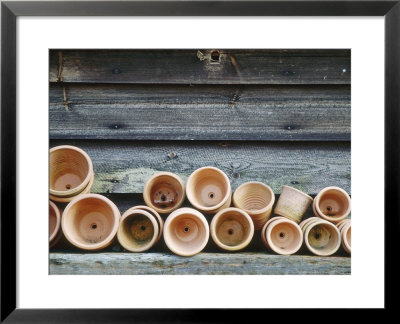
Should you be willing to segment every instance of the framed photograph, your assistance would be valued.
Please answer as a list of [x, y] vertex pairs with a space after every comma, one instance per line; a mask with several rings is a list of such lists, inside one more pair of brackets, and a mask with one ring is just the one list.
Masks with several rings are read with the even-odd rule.
[[[396, 253], [392, 240], [398, 233], [398, 163], [400, 8], [398, 1], [126, 1], [122, 2], [4, 1], [1, 6], [1, 132], [2, 184], [1, 209], [1, 320], [7, 322], [48, 321], [52, 322], [211, 321], [208, 309], [213, 309], [213, 322], [236, 317], [236, 309], [251, 311], [272, 308], [391, 308], [387, 278], [394, 278], [388, 255]], [[315, 291], [328, 291], [331, 299], [315, 298]]]

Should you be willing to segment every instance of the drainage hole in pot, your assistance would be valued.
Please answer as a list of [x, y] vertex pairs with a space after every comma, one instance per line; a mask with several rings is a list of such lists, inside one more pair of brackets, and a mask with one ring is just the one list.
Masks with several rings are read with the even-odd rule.
[[97, 225], [96, 224], [92, 224], [91, 227], [92, 229], [96, 229], [97, 227]]
[[145, 231], [146, 230], [146, 226], [142, 225], [141, 228], [142, 231]]
[[320, 234], [318, 233], [315, 234], [315, 239], [319, 239], [320, 238]]
[[185, 232], [188, 232], [189, 230], [188, 226], [187, 228], [186, 226], [184, 229]]
[[285, 234], [281, 232], [279, 235], [282, 239], [285, 235]]
[[232, 235], [233, 233], [233, 229], [229, 229], [228, 232], [229, 235]]
[[212, 198], [210, 199], [214, 198], [214, 193], [209, 193], [208, 197], [209, 195], [209, 198]]
[[69, 184], [68, 184], [65, 186], [67, 190], [71, 189], [71, 185]]
[[164, 201], [166, 200], [166, 197], [163, 193], [161, 196], [161, 200]]

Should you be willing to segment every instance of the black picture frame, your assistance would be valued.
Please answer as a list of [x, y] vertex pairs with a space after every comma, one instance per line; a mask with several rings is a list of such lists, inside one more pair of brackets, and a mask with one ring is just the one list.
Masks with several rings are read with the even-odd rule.
[[[385, 23], [385, 204], [385, 310], [393, 309], [395, 301], [389, 298], [398, 283], [396, 268], [388, 265], [398, 254], [397, 244], [390, 244], [391, 240], [398, 237], [400, 225], [399, 211], [400, 203], [399, 186], [400, 176], [399, 169], [400, 143], [399, 139], [400, 113], [400, 0], [390, 1], [323, 1], [319, 0], [309, 1], [264, 0], [254, 1], [201, 1], [191, 0], [170, 1], [1, 1], [1, 8], [1, 322], [12, 323], [33, 322], [44, 323], [133, 322], [147, 322], [152, 320], [159, 322], [225, 322], [230, 319], [238, 318], [239, 312], [243, 315], [243, 310], [214, 310], [211, 314], [202, 310], [172, 309], [105, 309], [101, 310], [87, 309], [22, 309], [16, 308], [16, 181], [16, 52], [16, 20], [18, 16], [384, 16]], [[263, 310], [250, 310], [255, 313]], [[259, 315], [251, 313], [252, 318]]]

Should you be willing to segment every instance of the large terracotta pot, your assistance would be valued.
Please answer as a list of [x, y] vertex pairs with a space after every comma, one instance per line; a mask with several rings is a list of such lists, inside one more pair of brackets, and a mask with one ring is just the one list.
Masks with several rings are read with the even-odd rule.
[[170, 172], [159, 172], [150, 177], [144, 185], [143, 196], [145, 203], [159, 213], [170, 213], [181, 206], [185, 198], [185, 185], [181, 178], [177, 175]]
[[65, 236], [69, 242], [80, 249], [89, 250], [98, 250], [107, 247], [113, 240], [118, 230], [120, 219], [120, 213], [116, 205], [110, 199], [98, 194], [84, 194], [76, 197], [68, 204], [64, 210], [62, 217], [62, 229]]
[[275, 196], [271, 188], [263, 183], [253, 181], [242, 184], [235, 191], [232, 198], [234, 206], [243, 210], [250, 215], [253, 221], [256, 230], [261, 229], [270, 217], [273, 205], [275, 201]]
[[334, 223], [337, 223], [346, 218], [350, 214], [351, 208], [351, 200], [347, 192], [342, 189], [338, 187], [326, 187], [319, 192], [315, 198], [313, 204], [313, 209], [315, 216], [317, 216]]
[[52, 247], [58, 242], [62, 235], [61, 226], [61, 214], [59, 209], [53, 202], [49, 201], [49, 239], [50, 247]]
[[210, 226], [211, 235], [213, 240], [217, 246], [224, 250], [233, 251], [237, 251], [245, 248], [252, 240], [254, 233], [254, 228], [253, 221], [247, 213], [237, 208], [229, 208], [222, 210], [215, 215], [212, 220]]
[[275, 214], [286, 217], [296, 222], [296, 223], [300, 223], [303, 217], [313, 200], [313, 198], [301, 191], [295, 188], [288, 186], [283, 186], [281, 194], [278, 200], [274, 210]]
[[85, 187], [87, 187], [93, 174], [93, 167], [92, 162], [88, 154], [78, 147], [67, 145], [62, 145], [50, 149], [50, 195], [58, 197], [70, 197], [78, 194], [83, 191]]
[[164, 240], [168, 248], [174, 253], [183, 256], [191, 256], [196, 254], [203, 250], [207, 243], [209, 238], [209, 226], [205, 217], [197, 210], [190, 208], [180, 208], [171, 213], [167, 218], [164, 225]]
[[229, 179], [225, 173], [219, 169], [214, 167], [202, 167], [193, 172], [188, 178], [186, 186], [186, 195], [191, 204], [196, 208], [208, 214], [215, 214], [221, 210], [229, 207], [231, 202], [231, 185]]
[[156, 242], [160, 232], [160, 228], [156, 219], [152, 214], [147, 211], [141, 209], [131, 208], [124, 213], [121, 218], [117, 234], [118, 240], [122, 247], [131, 252], [142, 252], [151, 248]]

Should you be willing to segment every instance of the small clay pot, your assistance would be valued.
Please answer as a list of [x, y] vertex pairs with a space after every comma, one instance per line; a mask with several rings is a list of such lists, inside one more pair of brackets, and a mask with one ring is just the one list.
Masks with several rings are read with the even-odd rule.
[[302, 220], [302, 221], [299, 225], [302, 230], [303, 230], [304, 226], [306, 226], [309, 222], [317, 220], [321, 220], [320, 219], [319, 217], [311, 217], [309, 218], [308, 218], [304, 220]]
[[250, 215], [253, 221], [256, 230], [261, 229], [270, 217], [273, 205], [275, 201], [275, 195], [270, 187], [260, 182], [253, 181], [242, 184], [235, 191], [232, 198], [234, 206], [243, 210]]
[[251, 241], [254, 234], [254, 228], [253, 221], [247, 213], [237, 208], [227, 208], [217, 213], [213, 218], [210, 225], [211, 236], [216, 245], [222, 249], [230, 251], [237, 251], [246, 247]]
[[138, 205], [131, 208], [129, 210], [139, 209], [144, 210], [148, 212], [154, 216], [157, 221], [159, 229], [159, 233], [157, 239], [155, 243], [157, 243], [160, 239], [162, 235], [163, 232], [164, 222], [160, 215], [153, 209], [147, 206], [142, 205]]
[[58, 241], [62, 235], [61, 226], [61, 214], [59, 208], [51, 201], [49, 201], [49, 239], [50, 247], [54, 246]]
[[88, 250], [98, 250], [107, 247], [113, 240], [118, 230], [120, 219], [120, 213], [116, 205], [110, 199], [98, 194], [84, 194], [76, 197], [67, 205], [63, 213], [61, 222], [63, 232], [68, 241], [75, 246], [81, 249]]
[[231, 202], [231, 185], [229, 179], [225, 173], [219, 169], [214, 167], [203, 167], [194, 171], [188, 178], [186, 186], [186, 195], [191, 204], [196, 208], [206, 213], [211, 214], [219, 212], [221, 210], [229, 207]]
[[288, 186], [283, 186], [282, 191], [274, 210], [275, 214], [286, 217], [296, 222], [296, 223], [300, 223], [309, 206], [313, 202], [313, 198], [301, 191], [295, 188]]
[[279, 219], [287, 219], [284, 217], [280, 216], [277, 216], [270, 218], [263, 226], [261, 230], [261, 236], [262, 242], [263, 242], [265, 246], [269, 248], [267, 240], [265, 235], [266, 229], [271, 222], [276, 220]]
[[175, 254], [183, 256], [191, 256], [196, 254], [203, 250], [207, 243], [209, 238], [209, 226], [205, 217], [197, 210], [190, 208], [180, 208], [171, 213], [167, 218], [164, 225], [164, 240], [168, 248]]
[[262, 233], [266, 240], [263, 240], [267, 247], [276, 253], [283, 255], [290, 255], [295, 253], [301, 248], [303, 241], [303, 234], [298, 224], [291, 220], [283, 217], [279, 218], [275, 218], [271, 220]]
[[52, 196], [63, 197], [70, 197], [82, 192], [84, 188], [88, 185], [93, 173], [93, 167], [92, 162], [88, 154], [78, 147], [67, 145], [62, 145], [50, 149], [50, 193]]
[[185, 198], [185, 185], [181, 178], [175, 174], [170, 172], [159, 172], [150, 177], [144, 185], [143, 196], [145, 203], [150, 207], [160, 213], [169, 213], [181, 206]]
[[335, 225], [338, 227], [338, 228], [341, 234], [341, 241], [343, 249], [348, 253], [351, 254], [351, 221], [350, 219], [346, 219]]
[[319, 192], [315, 198], [313, 204], [313, 209], [315, 216], [317, 216], [334, 223], [337, 223], [346, 218], [350, 214], [351, 208], [351, 200], [347, 192], [342, 189], [338, 187], [326, 187]]
[[157, 220], [152, 214], [145, 210], [132, 208], [126, 211], [121, 217], [117, 235], [118, 240], [122, 247], [131, 252], [142, 252], [151, 248], [156, 242], [160, 232]]
[[94, 181], [94, 177], [95, 177], [94, 173], [93, 173], [87, 186], [80, 192], [79, 193], [69, 197], [61, 197], [50, 195], [49, 194], [50, 200], [61, 203], [67, 203], [71, 201], [77, 196], [83, 194], [90, 193], [90, 191], [93, 185]]
[[322, 219], [313, 219], [303, 226], [303, 230], [304, 242], [309, 251], [316, 255], [321, 256], [328, 256], [333, 254], [339, 249], [341, 242], [341, 236], [339, 231], [337, 227], [333, 224], [329, 222]]

